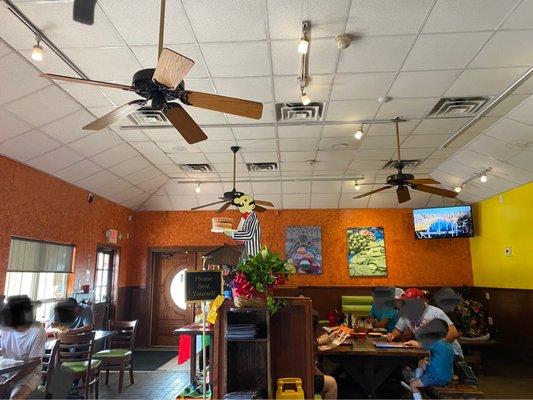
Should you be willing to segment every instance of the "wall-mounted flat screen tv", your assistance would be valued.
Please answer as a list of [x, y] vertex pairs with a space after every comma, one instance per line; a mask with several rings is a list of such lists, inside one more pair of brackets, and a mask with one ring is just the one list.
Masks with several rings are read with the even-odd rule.
[[472, 216], [472, 211], [470, 205], [433, 208], [413, 209], [413, 214], [415, 233], [415, 237], [418, 239], [457, 238], [462, 237], [473, 237], [474, 235]]

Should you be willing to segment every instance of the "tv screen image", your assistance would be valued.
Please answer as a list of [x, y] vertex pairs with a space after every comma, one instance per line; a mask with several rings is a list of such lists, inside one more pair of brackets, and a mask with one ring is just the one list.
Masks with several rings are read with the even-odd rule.
[[415, 238], [420, 239], [448, 238], [467, 237], [474, 237], [471, 206], [455, 206], [453, 207], [427, 208], [413, 210], [413, 215], [415, 231]]

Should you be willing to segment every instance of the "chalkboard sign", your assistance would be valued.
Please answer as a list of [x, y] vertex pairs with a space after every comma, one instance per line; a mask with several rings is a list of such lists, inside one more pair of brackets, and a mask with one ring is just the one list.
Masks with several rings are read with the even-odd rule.
[[223, 285], [222, 271], [185, 271], [185, 296], [186, 302], [194, 302], [209, 301], [213, 300], [222, 293]]

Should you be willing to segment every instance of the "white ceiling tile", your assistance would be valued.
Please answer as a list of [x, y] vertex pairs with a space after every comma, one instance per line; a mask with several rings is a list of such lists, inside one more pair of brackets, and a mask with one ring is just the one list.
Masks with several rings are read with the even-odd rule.
[[53, 173], [64, 168], [69, 166], [79, 161], [83, 158], [80, 154], [71, 150], [66, 147], [61, 147], [56, 149], [32, 159], [28, 161], [29, 164], [38, 169], [49, 173]]
[[150, 193], [142, 193], [140, 194], [125, 200], [119, 203], [120, 204], [129, 209], [137, 211], [141, 209], [143, 207], [143, 203], [150, 197]]
[[[282, 172], [282, 174], [291, 172], [292, 171], [305, 172], [311, 174], [312, 172], [313, 167], [307, 164], [307, 162], [303, 161], [301, 162], [282, 162], [280, 165], [280, 169]], [[292, 153], [288, 153], [286, 154], [290, 154]]]
[[353, 32], [357, 34], [366, 36], [370, 35], [403, 34], [418, 33], [425, 16], [429, 10], [432, 3], [430, 0], [398, 0], [394, 1], [386, 0], [353, 0], [351, 6], [350, 15], [346, 29], [347, 32]]
[[398, 98], [434, 97], [441, 97], [443, 93], [447, 90], [461, 72], [460, 70], [448, 70], [444, 71], [425, 71], [401, 72], [396, 79], [389, 92], [389, 94], [393, 99]]
[[333, 161], [320, 161], [315, 164], [314, 165], [314, 172], [321, 171], [340, 171], [345, 172], [343, 171], [347, 169], [350, 164], [351, 160], [337, 160]]
[[439, 0], [436, 4], [424, 26], [423, 32], [443, 32], [466, 31], [494, 30], [502, 22], [507, 14], [512, 8], [516, 4], [516, 0], [470, 0], [466, 1], [450, 0]]
[[153, 166], [148, 167], [133, 173], [125, 176], [124, 179], [132, 184], [137, 185], [139, 184], [160, 176], [160, 172], [157, 168]]
[[526, 71], [526, 68], [491, 68], [487, 69], [468, 69], [463, 72], [445, 93], [446, 96], [468, 96], [491, 95], [499, 94], [516, 80], [522, 73]]
[[[500, 163], [494, 166], [490, 173], [502, 178], [518, 184], [525, 184], [530, 182], [533, 178], [533, 162], [530, 162], [532, 167], [530, 170], [519, 168], [513, 165], [506, 163]], [[530, 152], [529, 157], [531, 159], [533, 159], [533, 153]]]
[[395, 75], [394, 73], [367, 73], [363, 74], [336, 74], [331, 95], [332, 100], [374, 99], [384, 96], [387, 92], [392, 82]]
[[371, 37], [358, 38], [346, 49], [342, 51], [339, 62], [338, 68], [338, 72], [344, 73], [353, 72], [368, 72], [395, 71], [399, 69], [415, 37], [416, 36], [408, 36], [399, 35], [395, 36]]
[[[427, 157], [433, 153], [436, 149], [435, 147], [430, 147], [432, 148], [403, 148], [401, 149], [401, 153], [402, 159], [423, 159]], [[393, 157], [394, 159], [394, 154]]]
[[[335, 45], [333, 40], [331, 39], [319, 39], [311, 40], [309, 48], [309, 69], [311, 76], [315, 74], [331, 74], [335, 72], [338, 54], [339, 51]], [[274, 75], [294, 75], [298, 73], [300, 62], [300, 56], [297, 50], [299, 42], [299, 35], [292, 40], [277, 41], [271, 42], [271, 49]], [[313, 57], [313, 54], [320, 55], [320, 57]]]
[[[230, 151], [229, 151], [225, 149], [220, 149], [220, 151], [224, 151], [225, 152], [218, 153], [214, 153], [210, 152], [206, 154], [207, 159], [208, 157], [209, 162], [213, 164], [217, 164], [222, 163], [220, 164], [232, 163], [233, 157], [233, 156]], [[238, 164], [243, 162], [242, 154], [241, 153], [237, 153], [237, 155], [236, 159]]]
[[338, 125], [325, 125], [323, 130], [322, 137], [339, 137], [348, 138], [352, 139], [355, 131], [359, 129], [361, 125], [353, 124], [340, 124]]
[[523, 0], [515, 9], [502, 26], [502, 29], [533, 29], [533, 20], [530, 15], [533, 15], [533, 1], [529, 0]]
[[509, 160], [509, 163], [514, 165], [520, 168], [527, 169], [528, 171], [533, 172], [533, 152], [529, 151], [523, 151], [523, 152]]
[[99, 118], [107, 114], [116, 109], [116, 107], [112, 105], [104, 107], [87, 107], [87, 108], [91, 114], [92, 113], [97, 118]]
[[10, 48], [5, 44], [1, 41], [0, 42], [0, 58], [10, 53], [11, 52], [11, 48]]
[[197, 201], [195, 196], [188, 195], [185, 195], [181, 196], [169, 196], [171, 202], [174, 209], [181, 210], [188, 210], [193, 207], [194, 207], [200, 204]]
[[224, 96], [233, 97], [250, 100], [258, 102], [273, 102], [272, 89], [272, 82], [270, 77], [241, 77], [237, 78], [217, 78], [213, 80], [218, 94]]
[[283, 202], [283, 209], [306, 209], [310, 208], [310, 194], [283, 194], [282, 198]]
[[83, 160], [59, 171], [55, 171], [54, 175], [61, 179], [72, 183], [80, 180], [96, 173], [102, 170], [99, 166], [92, 162], [88, 160]]
[[398, 203], [396, 193], [392, 191], [382, 192], [376, 193], [371, 195], [368, 204], [368, 208], [396, 208]]
[[25, 2], [18, 4], [21, 10], [36, 26], [40, 27], [47, 36], [60, 48], [75, 47], [94, 47], [119, 46], [124, 44], [121, 38], [99, 7], [95, 7], [94, 18], [94, 25], [89, 25], [81, 24], [73, 20], [72, 15], [73, 11], [71, 2]]
[[102, 167], [107, 168], [132, 158], [138, 156], [138, 152], [133, 149], [130, 145], [126, 143], [122, 143], [115, 146], [92, 157], [91, 156], [91, 160]]
[[261, 194], [280, 193], [281, 191], [281, 182], [265, 182], [255, 181], [257, 182], [252, 182], [252, 186], [254, 194], [255, 195]]
[[1, 142], [16, 136], [24, 132], [26, 132], [32, 129], [32, 126], [27, 123], [9, 112], [0, 108], [0, 142]]
[[148, 142], [132, 142], [131, 145], [134, 148], [139, 152], [143, 154], [162, 154], [163, 152], [154, 142], [150, 141]]
[[148, 211], [168, 211], [173, 210], [173, 206], [168, 196], [164, 195], [163, 196], [157, 195], [153, 195], [144, 204]]
[[237, 43], [206, 43], [201, 45], [201, 49], [206, 61], [208, 69], [213, 77], [235, 77], [258, 76], [265, 76], [270, 74], [270, 63], [267, 49], [266, 42], [241, 42]]
[[[533, 125], [533, 97], [529, 97], [529, 99], [512, 111], [509, 115], [509, 117], [520, 122], [528, 124]], [[512, 97], [520, 97], [518, 96], [509, 96]]]
[[311, 182], [303, 181], [296, 181], [292, 182], [284, 181], [282, 183], [282, 192], [285, 194], [306, 194], [310, 193], [311, 189]]
[[50, 138], [37, 130], [33, 130], [12, 138], [0, 144], [0, 153], [19, 160], [25, 161], [51, 150], [60, 146], [60, 143]]
[[[469, 166], [452, 161], [448, 159], [440, 165], [438, 169], [452, 176], [460, 178], [464, 181], [481, 172], [483, 170]], [[435, 178], [440, 181], [444, 184], [451, 186], [447, 181]], [[430, 175], [433, 176], [433, 171]]]
[[472, 150], [480, 154], [483, 154], [497, 159], [502, 161], [506, 161], [516, 156], [522, 152], [522, 148], [513, 144], [505, 142], [488, 135], [481, 135], [476, 139], [470, 143], [469, 143], [467, 148]]
[[378, 102], [374, 100], [347, 100], [343, 101], [331, 101], [328, 106], [327, 111], [326, 120], [331, 121], [351, 121], [368, 120], [373, 118], [379, 106]]
[[[248, 118], [236, 116], [230, 114], [226, 114], [229, 122], [232, 124], [241, 124], [243, 123], [248, 124], [252, 122], [259, 123], [274, 123], [275, 119], [275, 110], [274, 103], [263, 103], [263, 109], [262, 116], [260, 120], [255, 120]], [[219, 114], [222, 115], [224, 114]]]
[[244, 152], [243, 155], [244, 158], [247, 163], [256, 162], [276, 162], [278, 161], [278, 157], [276, 152]]
[[462, 164], [473, 168], [477, 170], [486, 170], [500, 163], [500, 161], [492, 158], [485, 155], [474, 152], [467, 149], [463, 149], [460, 151], [447, 161], [462, 163]]
[[358, 151], [355, 156], [355, 160], [385, 160], [385, 161], [389, 160], [394, 150], [394, 145], [391, 143], [390, 145], [383, 148], [377, 149], [362, 149]]
[[338, 208], [340, 194], [311, 194], [311, 208], [322, 208], [324, 209], [329, 208]]
[[230, 147], [238, 144], [233, 140], [221, 140], [217, 141], [213, 140], [205, 140], [205, 141], [198, 143], [197, 146], [201, 151], [208, 152], [218, 152], [226, 150], [228, 151], [228, 156], [230, 153]]
[[157, 164], [156, 167], [168, 176], [175, 177], [179, 177], [184, 176], [184, 172], [177, 165], [173, 163], [167, 163], [163, 164]]
[[[158, 141], [156, 142], [163, 152], [167, 154], [176, 154], [197, 153], [201, 150], [195, 145], [190, 145], [180, 136], [177, 140], [171, 141]], [[146, 141], [148, 139], [144, 136]]]
[[517, 186], [518, 185], [514, 182], [510, 181], [506, 179], [503, 179], [489, 172], [488, 175], [488, 180], [482, 185], [486, 185], [489, 189], [490, 188], [494, 190], [498, 193], [504, 192], [513, 188]]
[[420, 118], [426, 116], [439, 99], [437, 98], [414, 98], [412, 99], [395, 99], [382, 105], [376, 116], [377, 119], [391, 119], [402, 115], [405, 118]]
[[266, 29], [265, 6], [264, 1], [258, 0], [227, 0], [223, 1], [201, 0], [185, 0], [183, 3], [196, 37], [199, 42], [217, 42], [249, 40], [262, 40], [266, 39]]
[[283, 162], [303, 162], [314, 159], [315, 157], [315, 152], [313, 151], [282, 151], [280, 154], [282, 163]]
[[280, 139], [286, 139], [309, 138], [319, 138], [322, 131], [322, 125], [295, 125], [293, 126], [278, 126], [278, 135]]
[[[395, 127], [391, 120], [391, 123], [372, 124], [366, 128], [366, 132], [370, 134], [370, 136], [381, 136], [388, 135], [386, 136], [395, 135]], [[410, 134], [421, 121], [417, 119], [410, 119], [400, 123], [399, 128], [400, 132], [400, 136], [404, 136]]]
[[470, 121], [470, 118], [437, 118], [433, 119], [426, 119], [421, 122], [413, 132], [413, 134], [425, 134], [423, 135], [432, 134], [449, 134], [453, 133]]
[[142, 68], [130, 49], [126, 47], [115, 47], [93, 48], [83, 47], [81, 48], [74, 48], [64, 49], [65, 54], [77, 65], [82, 65], [84, 72], [88, 75], [90, 79], [105, 81], [131, 81], [133, 74]]
[[530, 45], [533, 32], [532, 30], [527, 30], [523, 31], [500, 31], [495, 34], [468, 67], [498, 67], [529, 66], [533, 64], [533, 50]]
[[[275, 76], [274, 79], [275, 97], [276, 101], [285, 102], [301, 102], [300, 93], [300, 87], [297, 76], [292, 75], [290, 76]], [[324, 101], [329, 99], [329, 97], [333, 80], [333, 75], [314, 75], [309, 78], [306, 85], [305, 92], [313, 102], [318, 101]]]
[[464, 132], [467, 133], [482, 133], [500, 119], [499, 117], [482, 117], [469, 128]]
[[96, 191], [100, 187], [104, 185], [108, 184], [117, 180], [117, 177], [108, 171], [104, 170], [88, 177], [82, 179], [76, 182], [76, 185], [91, 191]]
[[280, 139], [279, 142], [280, 149], [282, 152], [289, 151], [306, 151], [315, 150], [318, 145], [318, 140], [311, 138], [301, 138], [299, 139]]
[[[444, 185], [451, 188], [462, 185], [465, 180], [469, 178], [469, 176], [465, 177], [451, 173], [446, 170], [440, 169], [440, 167], [430, 172], [430, 176], [434, 179], [438, 180]], [[448, 168], [445, 165], [444, 168]], [[460, 173], [464, 176], [465, 174]], [[430, 205], [432, 204], [428, 204], [428, 206]]]
[[[219, 173], [227, 174], [231, 175], [233, 172], [233, 164], [231, 163], [221, 163], [219, 164], [212, 164], [213, 168]], [[240, 175], [241, 173], [245, 175], [248, 171], [245, 164], [239, 163], [236, 164], [236, 169], [237, 175]], [[258, 154], [269, 154], [267, 153], [255, 153]]]
[[[209, 124], [223, 124], [228, 123], [223, 113], [191, 106], [184, 106], [185, 109], [189, 115], [193, 118], [196, 123], [200, 125]], [[249, 118], [246, 122], [250, 122]]]
[[111, 131], [107, 129], [105, 129], [90, 134], [76, 141], [69, 144], [69, 147], [88, 157], [89, 157], [106, 150], [119, 144], [123, 143], [121, 139]]
[[401, 144], [401, 148], [421, 148], [438, 147], [444, 143], [452, 134], [445, 134], [423, 135], [415, 135], [413, 134], [406, 138]]
[[126, 141], [128, 142], [141, 141], [147, 141], [150, 139], [140, 130], [132, 130], [130, 129], [126, 130], [122, 130], [118, 128], [115, 127], [111, 129], [118, 135]]
[[67, 92], [71, 96], [82, 104], [87, 107], [105, 107], [113, 105], [99, 87], [66, 82], [58, 82], [61, 88]]
[[[253, 193], [253, 191], [252, 186], [250, 182], [237, 182], [236, 185], [236, 189], [244, 193]], [[224, 192], [231, 191], [233, 188], [233, 184], [231, 183], [223, 183], [223, 188]]]
[[316, 161], [325, 161], [346, 160], [352, 160], [356, 154], [354, 150], [321, 150], [317, 152]]
[[340, 197], [339, 208], [367, 208], [369, 197], [365, 197], [360, 199], [353, 199], [354, 195], [344, 195]]
[[[46, 73], [53, 73], [62, 75], [78, 77], [75, 71], [62, 60], [59, 56], [54, 53], [52, 49], [42, 42], [41, 41], [41, 46], [45, 55], [41, 61], [36, 61], [31, 58], [31, 49], [34, 43], [34, 41], [27, 49], [20, 50], [20, 54], [30, 63], [40, 71]], [[26, 34], [28, 33], [27, 28], [23, 35], [27, 38], [31, 38], [33, 36]]]
[[338, 195], [341, 191], [342, 181], [313, 181], [312, 184], [312, 190], [313, 196], [317, 193], [323, 193], [336, 194], [338, 199]]
[[[493, 108], [485, 115], [490, 116], [497, 116], [499, 117], [504, 116], [516, 108], [518, 109], [513, 114], [515, 115], [521, 111], [518, 111], [519, 107], [516, 107], [519, 105], [531, 96], [528, 94], [517, 94], [515, 95], [509, 95], [502, 100]], [[530, 120], [533, 125], [533, 118], [530, 119], [526, 117], [526, 121], [520, 121], [523, 122], [528, 123], [527, 120]], [[524, 114], [530, 115], [530, 111]], [[515, 118], [511, 115], [512, 118], [520, 120], [519, 118]]]
[[[182, 137], [176, 129], [172, 127], [167, 129], [165, 128], [151, 129], [147, 129], [143, 131], [145, 135], [143, 140], [134, 140], [137, 141], [147, 141], [150, 139], [156, 142], [167, 141], [181, 141]], [[127, 134], [128, 131], [121, 131], [121, 137], [128, 141]], [[230, 129], [228, 128], [214, 128], [217, 129]]]
[[259, 152], [268, 151], [270, 152], [278, 150], [277, 141], [276, 139], [264, 139], [250, 140], [242, 139], [238, 141], [238, 143], [244, 152]]
[[403, 70], [431, 70], [464, 68], [479, 51], [489, 38], [491, 34], [488, 32], [480, 32], [466, 33], [429, 34], [419, 36], [409, 54], [405, 63], [402, 67]]
[[4, 107], [16, 115], [35, 126], [41, 126], [72, 113], [80, 109], [79, 104], [73, 100], [57, 87], [50, 86], [7, 104]]
[[380, 170], [383, 166], [385, 164], [383, 161], [379, 160], [364, 160], [358, 159], [356, 156], [356, 159], [350, 164], [349, 169], [349, 170], [353, 170], [360, 173], [361, 171], [366, 170]]
[[[129, 45], [157, 45], [158, 41], [158, 31], [160, 15], [160, 9], [159, 4], [149, 0], [136, 1], [134, 7], [130, 0], [102, 0], [98, 2], [119, 33]], [[166, 7], [165, 43], [191, 43], [195, 41], [185, 12], [180, 2], [167, 2]]]
[[117, 175], [122, 177], [150, 166], [150, 164], [141, 156], [137, 156], [133, 158], [118, 164], [109, 168], [109, 170]]
[[376, 136], [372, 134], [367, 134], [362, 140], [362, 142], [359, 148], [362, 149], [377, 149], [390, 148], [395, 145], [396, 142], [392, 135], [386, 135]]
[[[237, 140], [254, 139], [276, 139], [276, 131], [275, 127], [241, 127], [235, 126], [231, 129], [234, 135]], [[223, 129], [228, 129], [226, 128], [220, 128]], [[231, 134], [231, 130], [229, 133]]]
[[0, 104], [4, 104], [50, 85], [50, 81], [40, 77], [37, 74], [38, 71], [19, 55], [20, 54], [12, 53], [0, 58], [0, 76], [4, 77], [2, 84], [2, 91], [0, 99]]
[[349, 0], [317, 0], [310, 2], [302, 0], [267, 0], [269, 19], [270, 37], [273, 39], [291, 39], [298, 38], [301, 34], [303, 20], [307, 20], [311, 21], [311, 33], [313, 38], [328, 37], [332, 37], [344, 31], [346, 17], [349, 10]]
[[94, 120], [94, 117], [85, 110], [81, 110], [69, 115], [68, 115], [42, 127], [41, 130], [56, 139], [65, 144], [82, 138], [90, 134], [94, 134], [90, 131], [81, 129], [86, 125]]
[[[181, 54], [194, 61], [195, 63], [191, 70], [186, 75], [187, 78], [204, 78], [208, 77], [207, 71], [204, 64], [199, 48], [196, 44], [169, 44], [165, 43], [165, 47]], [[146, 45], [142, 46], [130, 46], [130, 48], [141, 64], [143, 68], [153, 68], [156, 66], [158, 57], [158, 46], [152, 45]]]
[[521, 143], [523, 144], [533, 142], [533, 126], [509, 119], [510, 118], [504, 118], [487, 130], [486, 134], [493, 137], [512, 144], [517, 144]]
[[[208, 162], [204, 154], [200, 153], [178, 153], [176, 154], [169, 154], [169, 156], [172, 160], [173, 161], [178, 164], [187, 164], [204, 163]], [[231, 157], [228, 153], [228, 158]]]
[[145, 193], [137, 187], [132, 186], [109, 197], [111, 200], [120, 204], [137, 204], [135, 200]]

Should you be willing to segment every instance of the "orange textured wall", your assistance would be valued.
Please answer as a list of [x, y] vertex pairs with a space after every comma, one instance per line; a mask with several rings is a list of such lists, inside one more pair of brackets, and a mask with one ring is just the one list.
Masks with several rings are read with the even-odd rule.
[[[286, 226], [297, 225], [319, 225], [322, 229], [323, 274], [318, 276], [299, 275], [291, 279], [291, 285], [325, 286], [344, 285], [348, 286], [399, 285], [405, 286], [416, 285], [430, 286], [435, 285], [469, 285], [473, 283], [469, 239], [439, 240], [414, 240], [411, 209], [343, 209], [341, 210], [293, 210], [269, 211], [259, 215], [262, 228], [262, 242], [274, 250], [284, 254], [284, 231]], [[146, 285], [148, 247], [167, 246], [196, 246], [219, 245], [233, 242], [231, 238], [210, 232], [212, 212], [185, 212], [138, 212], [135, 217], [135, 234], [131, 268], [128, 272], [127, 284], [133, 286]], [[384, 278], [353, 278], [348, 275], [347, 257], [346, 228], [364, 226], [383, 226], [385, 231], [386, 252], [388, 276]], [[239, 221], [240, 214], [234, 211], [222, 215], [234, 218], [234, 225]]]
[[[0, 288], [3, 292], [8, 261], [11, 235], [50, 241], [76, 244], [75, 276], [70, 277], [69, 283], [72, 284], [85, 277], [87, 268], [91, 271], [90, 281], [92, 285], [97, 243], [106, 243], [104, 231], [110, 228], [118, 229], [122, 233], [133, 232], [133, 222], [128, 221], [128, 216], [134, 213], [130, 210], [97, 196], [92, 204], [87, 203], [87, 192], [63, 181], [4, 157], [0, 156]], [[129, 257], [131, 240], [124, 239], [119, 242], [121, 258], [120, 265], [119, 283], [122, 287], [126, 281], [125, 266], [130, 263]]]

